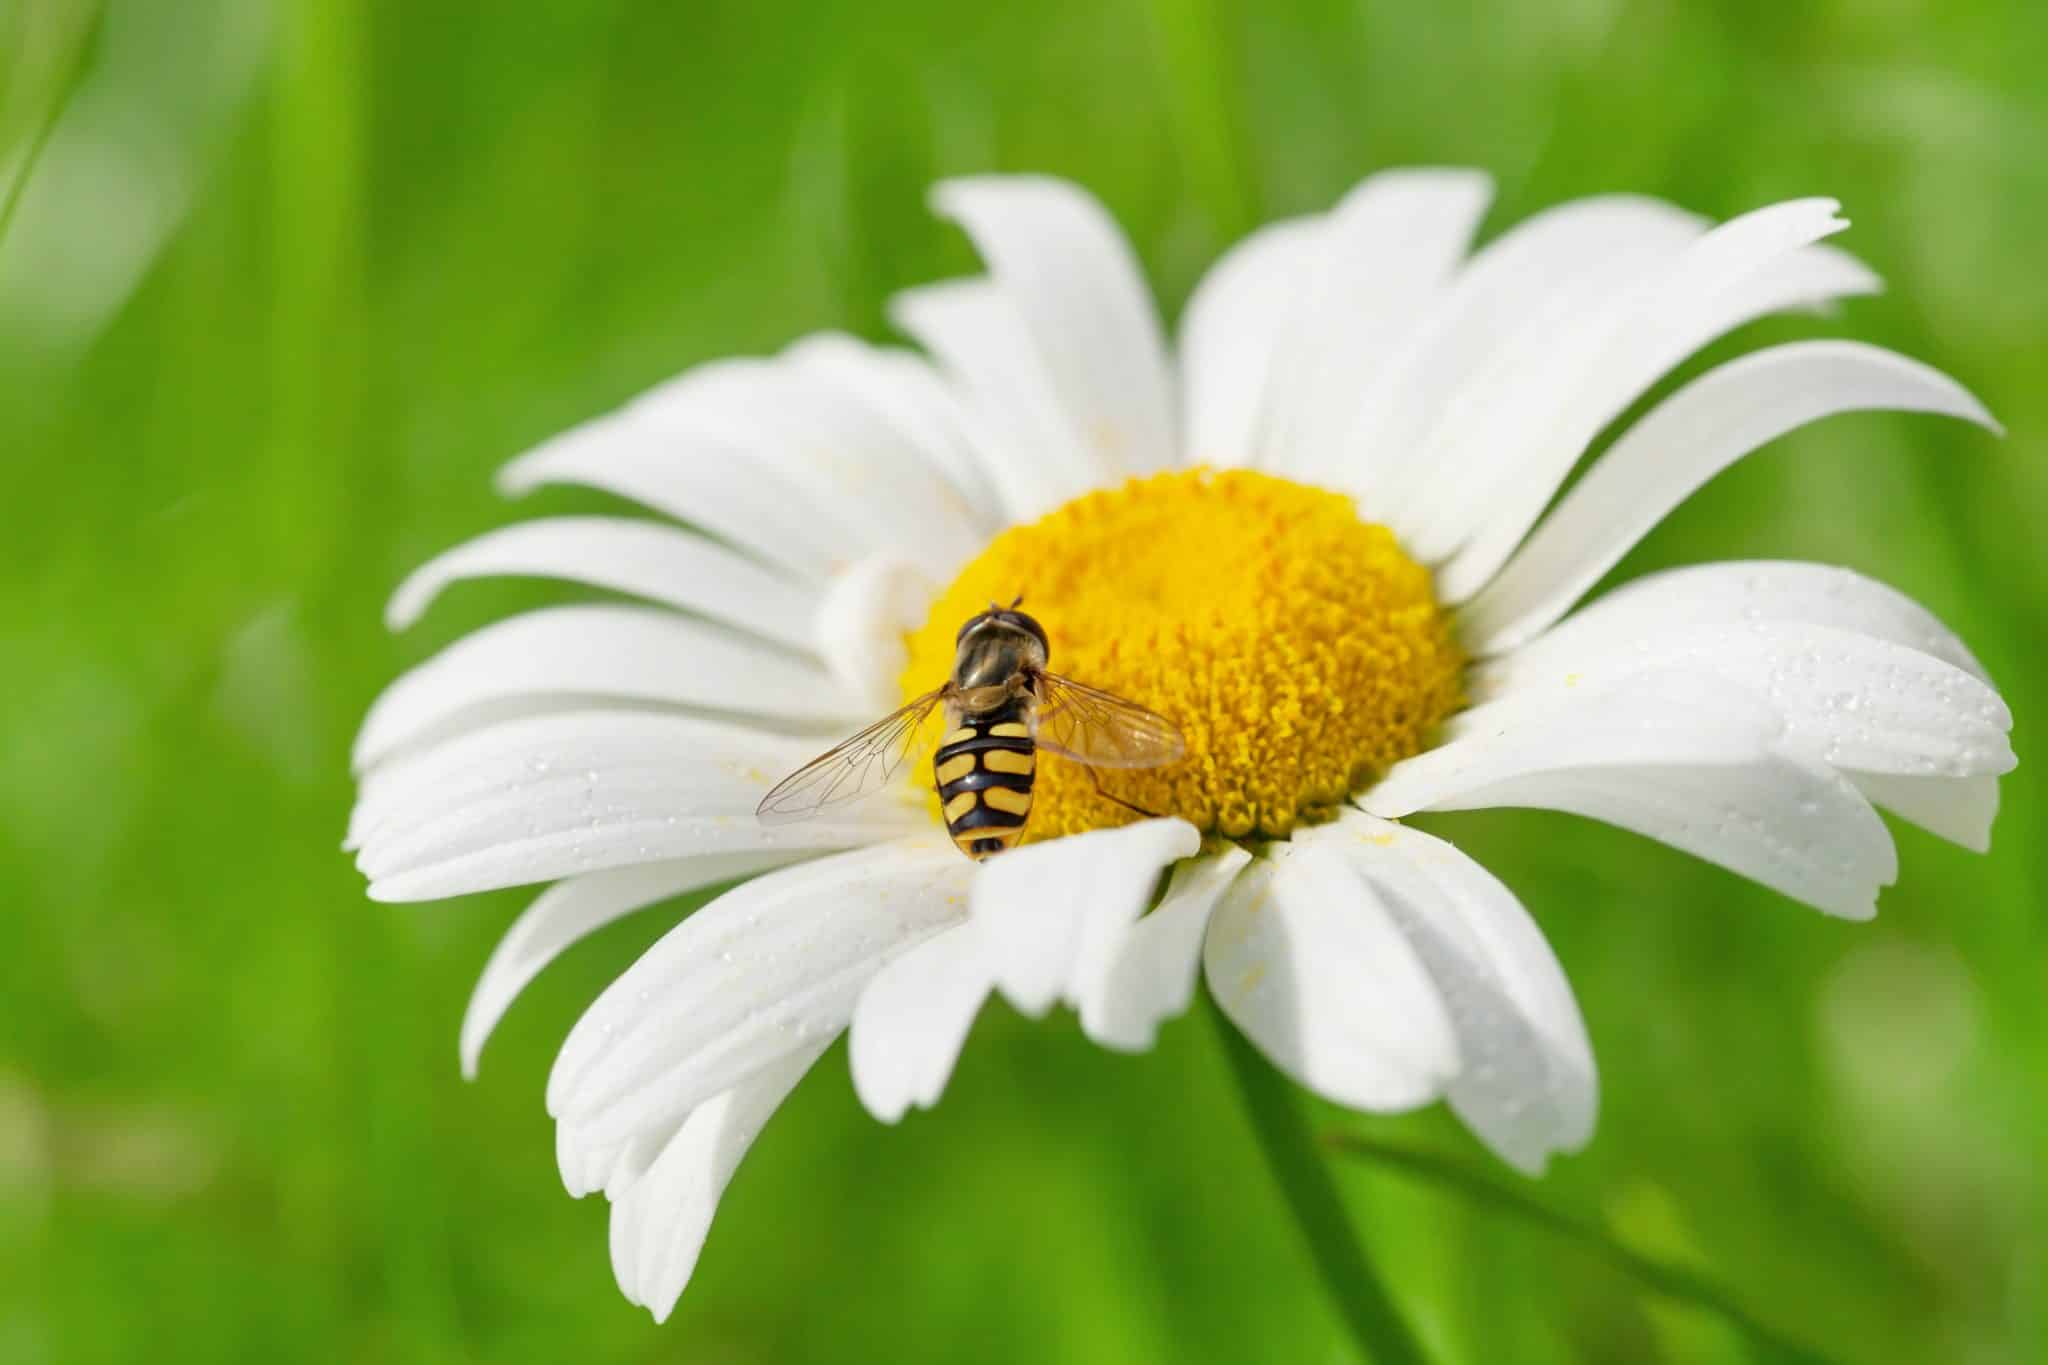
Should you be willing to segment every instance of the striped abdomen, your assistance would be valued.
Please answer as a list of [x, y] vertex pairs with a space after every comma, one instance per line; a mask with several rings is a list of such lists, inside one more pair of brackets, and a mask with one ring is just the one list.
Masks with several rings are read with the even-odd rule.
[[1035, 770], [1035, 745], [1025, 718], [1026, 698], [1017, 698], [989, 713], [959, 718], [958, 726], [945, 735], [934, 756], [934, 777], [948, 830], [960, 850], [979, 861], [1014, 846], [1020, 839], [1030, 811]]

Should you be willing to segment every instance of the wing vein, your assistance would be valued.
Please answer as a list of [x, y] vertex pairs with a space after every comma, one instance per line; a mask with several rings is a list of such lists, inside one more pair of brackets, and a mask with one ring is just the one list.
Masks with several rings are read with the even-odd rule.
[[884, 786], [901, 768], [922, 735], [925, 719], [951, 688], [951, 684], [924, 694], [842, 742], [786, 777], [766, 794], [757, 808], [757, 818], [770, 825], [807, 819], [828, 806], [859, 800]]
[[1185, 739], [1172, 721], [1132, 701], [1051, 672], [1039, 672], [1036, 681], [1040, 706], [1037, 741], [1041, 747], [1059, 756], [1098, 768], [1151, 768], [1174, 764], [1186, 755]]

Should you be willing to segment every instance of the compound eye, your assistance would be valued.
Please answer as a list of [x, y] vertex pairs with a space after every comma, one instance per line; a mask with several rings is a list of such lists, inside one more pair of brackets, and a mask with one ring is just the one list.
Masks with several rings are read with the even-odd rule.
[[1037, 639], [1042, 647], [1049, 649], [1049, 640], [1042, 626], [1031, 616], [1020, 611], [1009, 611], [1004, 614], [1007, 622], [1027, 631]]

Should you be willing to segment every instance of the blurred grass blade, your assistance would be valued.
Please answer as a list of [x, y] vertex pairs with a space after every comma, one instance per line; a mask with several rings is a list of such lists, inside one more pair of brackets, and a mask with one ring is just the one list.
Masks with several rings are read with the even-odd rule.
[[1224, 242], [1237, 239], [1257, 224], [1260, 214], [1251, 173], [1240, 80], [1232, 68], [1241, 48], [1231, 21], [1238, 17], [1230, 0], [1153, 0], [1150, 9], [1164, 69], [1169, 116], [1188, 177]]
[[40, 103], [34, 172], [15, 174], [0, 253], [0, 381], [24, 393], [63, 370], [95, 340], [137, 290], [200, 198], [216, 155], [224, 150], [266, 53], [270, 7], [261, 0], [194, 0], [178, 5], [119, 0], [97, 10], [90, 28], [76, 30], [58, 89]]
[[1304, 1237], [1320, 1277], [1366, 1359], [1378, 1365], [1423, 1365], [1426, 1359], [1369, 1262], [1347, 1219], [1335, 1185], [1289, 1084], [1211, 1001], [1208, 1009], [1244, 1105], [1269, 1166]]
[[1575, 1244], [1656, 1293], [1719, 1316], [1743, 1334], [1766, 1358], [1810, 1365], [1831, 1365], [1830, 1358], [1790, 1339], [1756, 1319], [1723, 1288], [1697, 1272], [1649, 1257], [1623, 1246], [1594, 1225], [1558, 1211], [1504, 1184], [1435, 1154], [1394, 1145], [1353, 1134], [1326, 1134], [1323, 1145], [1336, 1152], [1422, 1179], [1479, 1204], [1537, 1226]]
[[61, 114], [80, 82], [103, 7], [97, 3], [26, 5], [10, 18], [0, 18], [0, 51], [7, 53], [0, 95], [0, 243], [4, 243], [27, 184]]

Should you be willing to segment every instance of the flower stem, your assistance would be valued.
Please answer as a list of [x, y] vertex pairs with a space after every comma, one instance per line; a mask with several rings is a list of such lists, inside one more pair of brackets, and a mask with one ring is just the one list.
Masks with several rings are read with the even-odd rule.
[[1721, 1317], [1773, 1359], [1807, 1365], [1828, 1365], [1828, 1357], [1762, 1323], [1714, 1281], [1685, 1267], [1657, 1260], [1623, 1246], [1594, 1225], [1558, 1211], [1532, 1197], [1444, 1157], [1354, 1134], [1336, 1133], [1325, 1136], [1324, 1147], [1339, 1154], [1371, 1162], [1429, 1182], [1567, 1239], [1660, 1295]]
[[1384, 1284], [1376, 1275], [1347, 1220], [1333, 1180], [1290, 1086], [1211, 1002], [1209, 1010], [1250, 1119], [1271, 1170], [1306, 1241], [1322, 1281], [1366, 1359], [1377, 1365], [1424, 1365], [1426, 1357], [1398, 1313]]

